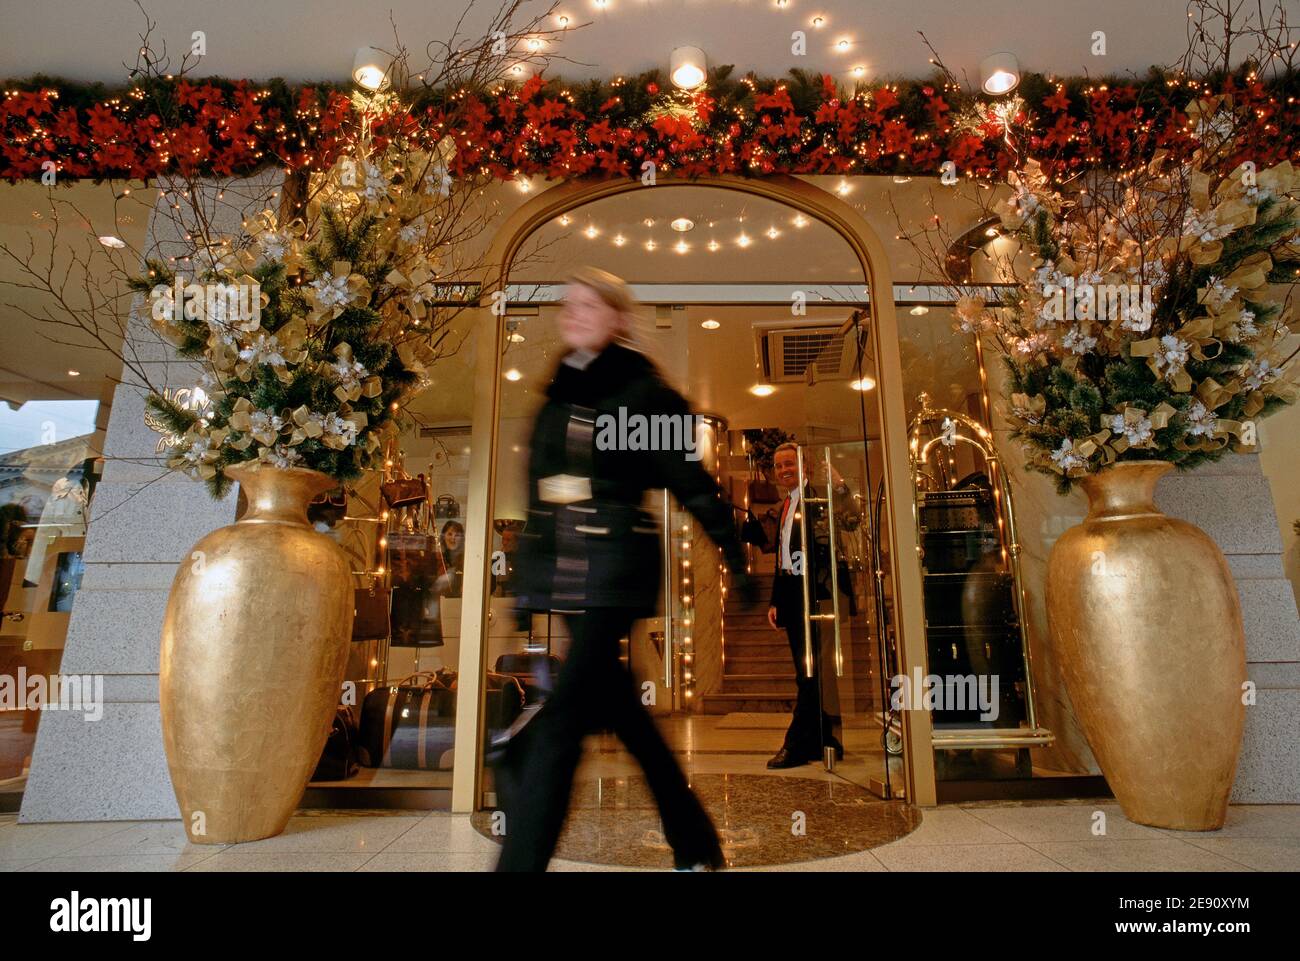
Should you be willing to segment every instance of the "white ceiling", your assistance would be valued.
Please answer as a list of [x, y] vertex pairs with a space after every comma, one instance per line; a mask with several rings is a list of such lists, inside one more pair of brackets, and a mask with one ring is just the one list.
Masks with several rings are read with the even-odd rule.
[[[703, 48], [712, 64], [734, 64], [740, 73], [781, 74], [793, 66], [850, 78], [853, 66], [865, 66], [868, 77], [925, 76], [932, 70], [918, 32], [923, 30], [952, 71], [977, 77], [979, 61], [992, 52], [1007, 50], [1017, 55], [1024, 69], [1059, 73], [1123, 73], [1173, 61], [1185, 47], [1185, 0], [1092, 0], [1086, 4], [1005, 0], [958, 3], [951, 0], [793, 0], [780, 9], [774, 0], [609, 0], [602, 11], [593, 0], [560, 0], [556, 9], [579, 25], [546, 51], [568, 59], [548, 72], [574, 78], [602, 77], [666, 66], [671, 49], [688, 44]], [[339, 0], [315, 0], [309, 3], [268, 3], [263, 0], [146, 0], [145, 6], [158, 25], [155, 35], [175, 54], [190, 48], [193, 31], [204, 31], [208, 51], [195, 74], [265, 79], [277, 75], [292, 81], [346, 78], [357, 47], [372, 45], [391, 50], [394, 35], [389, 15], [406, 47], [420, 51], [429, 40], [443, 39], [468, 0], [392, 0], [372, 6]], [[9, 77], [38, 73], [113, 83], [125, 80], [124, 60], [134, 62], [143, 17], [130, 0], [43, 0], [35, 4], [6, 0], [0, 40], [0, 72]], [[466, 33], [478, 34], [499, 0], [481, 0], [466, 22]], [[807, 33], [807, 55], [791, 54], [791, 32]], [[1106, 32], [1107, 55], [1091, 55], [1094, 31]], [[550, 0], [525, 3], [531, 13], [545, 13]], [[819, 30], [810, 25], [818, 14], [827, 20]], [[835, 49], [839, 39], [850, 39], [848, 51]]]

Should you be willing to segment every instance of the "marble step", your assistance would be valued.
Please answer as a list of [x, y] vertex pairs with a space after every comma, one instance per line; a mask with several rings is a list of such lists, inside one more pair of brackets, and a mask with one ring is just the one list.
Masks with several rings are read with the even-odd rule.
[[[733, 693], [724, 692], [699, 695], [703, 714], [716, 715], [735, 712], [756, 713], [792, 713], [796, 697], [793, 692], [788, 695], [776, 692], [745, 692]], [[853, 713], [864, 713], [872, 710], [874, 704], [866, 697], [856, 696], [850, 699], [841, 698], [841, 710]]]

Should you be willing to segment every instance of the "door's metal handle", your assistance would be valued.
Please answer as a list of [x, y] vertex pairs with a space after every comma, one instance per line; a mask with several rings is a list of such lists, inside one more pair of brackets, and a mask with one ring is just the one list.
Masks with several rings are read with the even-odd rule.
[[831, 574], [832, 613], [834, 628], [834, 642], [836, 677], [843, 677], [843, 663], [841, 633], [839, 613], [838, 559], [836, 545], [837, 541], [835, 524], [834, 489], [830, 446], [824, 448], [827, 470], [827, 496], [825, 500], [827, 506], [829, 533], [829, 554]]
[[[809, 544], [807, 518], [807, 506], [804, 501], [806, 483], [803, 457], [804, 447], [796, 447], [798, 479], [800, 498], [798, 509], [801, 537], [801, 545], [803, 556], [801, 566], [801, 583], [803, 602], [805, 662], [805, 675], [810, 678], [813, 674], [812, 631], [812, 623], [814, 615], [811, 610], [809, 583], [811, 565], [809, 561]], [[778, 555], [778, 569], [781, 562]]]
[[673, 599], [675, 595], [676, 581], [673, 569], [671, 506], [670, 492], [668, 488], [663, 488], [663, 519], [664, 573], [664, 681], [666, 690], [671, 694], [673, 687]]

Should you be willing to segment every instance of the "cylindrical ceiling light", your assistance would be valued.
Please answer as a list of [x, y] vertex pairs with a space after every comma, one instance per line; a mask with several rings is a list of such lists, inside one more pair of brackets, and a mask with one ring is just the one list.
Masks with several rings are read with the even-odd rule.
[[1020, 70], [1017, 58], [1009, 52], [998, 52], [984, 59], [980, 66], [982, 89], [990, 95], [999, 95], [1009, 93], [1018, 85], [1020, 78]]
[[375, 91], [389, 84], [388, 71], [393, 58], [375, 47], [363, 47], [358, 49], [354, 58], [353, 78], [356, 83], [367, 90]]
[[699, 86], [706, 80], [706, 60], [704, 52], [699, 47], [685, 46], [673, 49], [670, 61], [670, 76], [673, 84], [679, 88], [689, 90]]

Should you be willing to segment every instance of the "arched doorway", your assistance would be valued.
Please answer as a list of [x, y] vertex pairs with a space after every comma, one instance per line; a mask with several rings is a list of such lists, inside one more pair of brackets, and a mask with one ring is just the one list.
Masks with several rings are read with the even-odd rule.
[[[850, 247], [867, 281], [869, 337], [879, 373], [879, 396], [883, 423], [882, 476], [886, 507], [880, 531], [895, 562], [890, 572], [896, 607], [898, 670], [909, 675], [924, 668], [923, 638], [924, 626], [919, 568], [909, 560], [917, 555], [907, 444], [907, 428], [892, 280], [888, 260], [879, 237], [858, 213], [833, 195], [805, 181], [783, 176], [752, 180], [730, 176], [683, 180], [663, 179], [650, 189], [677, 190], [705, 187], [737, 192], [775, 201], [829, 226]], [[528, 237], [552, 219], [599, 200], [646, 189], [638, 180], [597, 182], [571, 181], [547, 189], [512, 213], [495, 234], [487, 262], [493, 266], [484, 278], [474, 337], [475, 379], [469, 476], [484, 496], [475, 498], [468, 511], [460, 666], [460, 677], [481, 678], [486, 667], [492, 542], [492, 506], [495, 496], [494, 456], [500, 411], [506, 326], [503, 306], [511, 267]], [[482, 796], [481, 732], [484, 721], [484, 691], [480, 688], [476, 709], [457, 712], [452, 811], [469, 812], [480, 807]], [[902, 712], [906, 780], [901, 792], [914, 804], [934, 804], [933, 761], [930, 749], [930, 721], [923, 711]]]

